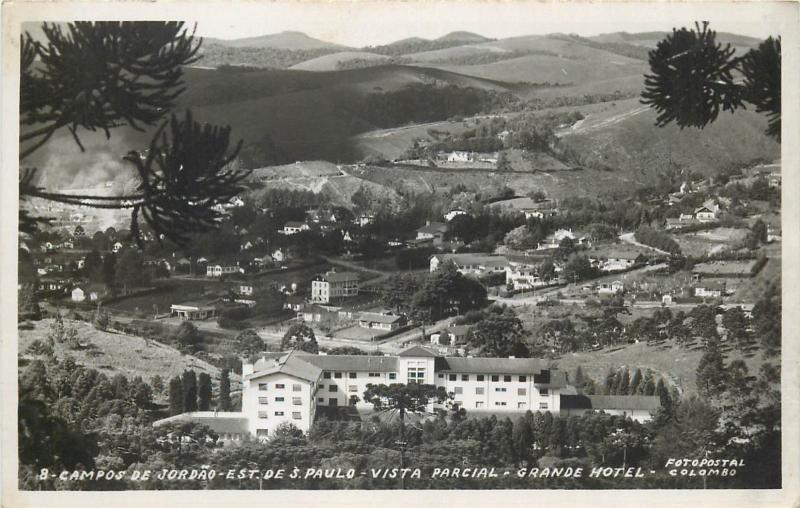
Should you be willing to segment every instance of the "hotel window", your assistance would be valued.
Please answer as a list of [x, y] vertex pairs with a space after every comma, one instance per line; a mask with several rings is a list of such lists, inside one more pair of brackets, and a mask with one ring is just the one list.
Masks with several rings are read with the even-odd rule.
[[268, 412], [266, 411], [258, 411], [258, 417], [263, 419], [268, 418]]
[[461, 387], [455, 387], [454, 389], [454, 393], [455, 395], [459, 395], [463, 393], [463, 388]]
[[268, 397], [259, 397], [258, 400], [260, 404], [266, 404], [270, 403], [267, 401], [269, 401]]
[[357, 373], [353, 372], [350, 372], [349, 374], [349, 378], [352, 379], [356, 379], [357, 377]]
[[461, 380], [464, 381], [469, 381], [469, 375], [467, 374], [462, 374], [461, 376]]
[[275, 402], [284, 402], [284, 397], [276, 397], [275, 400]]
[[476, 387], [475, 392], [476, 395], [484, 395], [485, 392], [483, 387]]
[[519, 376], [519, 382], [526, 382], [526, 376]]
[[526, 388], [520, 388], [517, 390], [517, 394], [520, 396], [525, 396], [527, 395], [527, 391]]
[[284, 412], [282, 411], [277, 411], [273, 414], [275, 414], [275, 416], [284, 416]]
[[506, 388], [502, 387], [497, 387], [496, 389], [495, 387], [495, 392], [505, 392], [507, 391]]
[[376, 372], [370, 372], [369, 374], [368, 372], [368, 377], [380, 377], [380, 373]]
[[395, 380], [396, 378], [396, 373], [392, 373], [394, 372], [388, 374], [390, 375], [388, 376], [390, 380]]
[[258, 390], [261, 391], [267, 391], [268, 387], [268, 383], [259, 383], [258, 386]]
[[337, 385], [332, 385], [334, 384], [330, 385], [329, 386], [329, 391], [332, 392], [337, 392], [338, 390], [338, 389]]
[[293, 412], [292, 414], [292, 418], [296, 420], [298, 420], [302, 419], [301, 412]]
[[485, 404], [481, 401], [476, 401], [475, 406], [477, 408], [482, 408], [484, 405]]
[[257, 429], [257, 436], [260, 437], [264, 437], [268, 435], [268, 429]]
[[518, 406], [517, 404], [518, 409], [524, 409], [526, 407], [526, 403], [524, 402], [518, 402]]
[[283, 384], [276, 384], [275, 387], [277, 389], [284, 389], [285, 387], [285, 385]]
[[506, 406], [507, 404], [507, 403], [503, 401], [504, 402], [495, 402], [495, 406]]
[[342, 372], [334, 372], [334, 378], [337, 379], [341, 379], [342, 377]]
[[358, 390], [357, 386], [355, 385], [351, 385], [348, 387], [348, 391], [351, 392], [357, 392]]
[[331, 377], [331, 372], [327, 372], [327, 371], [323, 373], [323, 378], [326, 379], [330, 379]]
[[539, 404], [539, 409], [547, 410], [548, 408], [548, 403], [544, 402]]
[[293, 403], [293, 405], [302, 405], [302, 398], [300, 397], [293, 397], [292, 401]]
[[540, 395], [543, 396], [548, 396], [549, 392], [548, 389], [544, 388], [540, 388], [539, 391]]
[[449, 378], [448, 376], [449, 381], [456, 381], [457, 377], [456, 374], [449, 374]]
[[320, 403], [324, 403], [325, 400], [324, 397], [319, 397], [318, 399], [317, 397], [317, 402]]
[[492, 375], [491, 377], [491, 381], [494, 382], [498, 382], [499, 380], [499, 376], [497, 375]]
[[438, 374], [438, 378], [442, 379], [444, 378], [444, 374], [440, 374], [442, 373]]
[[476, 378], [477, 381], [482, 382], [484, 381], [485, 376], [483, 375], [477, 375]]
[[425, 367], [409, 367], [408, 370], [408, 376], [407, 374], [409, 384], [414, 383], [423, 383], [425, 378]]
[[293, 392], [299, 392], [303, 389], [302, 388], [300, 384], [293, 384], [292, 388], [293, 390]]
[[512, 378], [513, 377], [509, 375], [505, 375], [503, 380], [505, 381], [503, 382], [511, 382]]

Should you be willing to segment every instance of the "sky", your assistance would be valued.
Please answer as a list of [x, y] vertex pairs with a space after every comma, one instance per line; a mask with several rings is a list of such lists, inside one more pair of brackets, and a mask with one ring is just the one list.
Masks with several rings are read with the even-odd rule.
[[523, 1], [456, 2], [452, 1], [358, 2], [340, 2], [329, 3], [242, 3], [233, 8], [219, 10], [199, 4], [194, 16], [200, 36], [232, 39], [276, 33], [289, 30], [302, 32], [319, 39], [354, 47], [383, 44], [409, 37], [435, 38], [452, 31], [469, 31], [493, 38], [561, 32], [587, 36], [618, 31], [637, 32], [670, 30], [674, 27], [690, 26], [697, 20], [709, 20], [713, 29], [761, 38], [776, 34], [777, 4], [725, 3], [658, 3], [638, 4], [562, 3]]

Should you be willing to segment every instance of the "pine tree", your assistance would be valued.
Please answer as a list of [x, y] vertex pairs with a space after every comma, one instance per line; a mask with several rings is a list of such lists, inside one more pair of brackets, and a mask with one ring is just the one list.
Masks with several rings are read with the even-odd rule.
[[212, 393], [211, 377], [206, 373], [204, 372], [199, 374], [198, 381], [199, 386], [198, 389], [198, 409], [201, 411], [207, 411], [210, 409], [210, 405]]
[[637, 368], [634, 375], [632, 379], [629, 387], [628, 394], [635, 395], [639, 390], [640, 385], [643, 380], [641, 369]]
[[169, 383], [169, 407], [170, 415], [176, 415], [184, 412], [183, 385], [180, 377], [173, 377]]
[[529, 459], [530, 452], [533, 441], [533, 432], [530, 421], [529, 419], [524, 416], [517, 419], [514, 424], [512, 435], [512, 439], [518, 464]]
[[604, 383], [604, 387], [603, 387], [605, 395], [613, 395], [616, 381], [615, 377], [616, 373], [610, 369], [606, 375]]
[[231, 411], [230, 388], [230, 373], [228, 369], [223, 369], [221, 372], [219, 395], [217, 406], [220, 411]]
[[197, 379], [195, 371], [191, 370], [184, 371], [182, 379], [183, 397], [183, 410], [187, 412], [197, 411]]
[[672, 411], [672, 400], [663, 378], [659, 378], [659, 380], [656, 386], [656, 395], [658, 395], [660, 399], [662, 408], [666, 414], [671, 415]]
[[585, 383], [584, 374], [580, 365], [576, 367], [574, 378], [574, 386], [580, 391], [584, 384]]
[[696, 372], [698, 389], [700, 393], [707, 397], [713, 397], [719, 395], [725, 388], [726, 375], [724, 361], [723, 357], [715, 341], [709, 341], [708, 348], [701, 358]]
[[642, 394], [647, 396], [651, 396], [655, 394], [656, 384], [652, 372], [648, 372], [646, 380], [643, 384]]
[[619, 380], [619, 384], [617, 386], [615, 394], [619, 395], [627, 395], [630, 387], [630, 375], [627, 367], [622, 373]]

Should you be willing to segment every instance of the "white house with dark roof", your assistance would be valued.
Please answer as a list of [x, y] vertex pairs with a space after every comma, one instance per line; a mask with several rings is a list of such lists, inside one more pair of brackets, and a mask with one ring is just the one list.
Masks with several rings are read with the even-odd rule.
[[359, 290], [359, 277], [357, 273], [353, 272], [337, 272], [333, 270], [319, 275], [312, 281], [311, 292], [311, 301], [315, 303], [329, 303], [331, 300], [356, 296]]
[[429, 264], [429, 268], [430, 272], [435, 272], [446, 263], [450, 262], [455, 264], [458, 271], [464, 275], [476, 275], [480, 276], [495, 273], [505, 273], [509, 263], [507, 258], [503, 256], [489, 254], [471, 253], [461, 253], [459, 254], [439, 254], [431, 256]]
[[285, 235], [291, 235], [299, 233], [302, 231], [306, 231], [310, 230], [310, 226], [307, 222], [293, 221], [289, 221], [284, 224], [284, 228], [278, 231]]
[[416, 230], [416, 241], [429, 241], [436, 245], [441, 244], [443, 240], [444, 234], [447, 230], [447, 226], [443, 223], [427, 221], [425, 226], [424, 226]]
[[[343, 355], [317, 355], [299, 351], [264, 353], [254, 363], [244, 360], [242, 371], [242, 413], [228, 413], [214, 421], [211, 411], [195, 417], [198, 413], [179, 415], [183, 420], [225, 426], [224, 419], [231, 419], [230, 429], [246, 428], [249, 435], [264, 438], [272, 434], [281, 424], [291, 423], [303, 431], [309, 431], [319, 408], [352, 405], [366, 410], [371, 404], [362, 400], [364, 392], [369, 384], [429, 384], [444, 388], [452, 397], [452, 403], [472, 412], [523, 412], [528, 410], [560, 413], [566, 396], [576, 393], [567, 383], [566, 373], [548, 366], [547, 362], [540, 359], [445, 357], [426, 347], [414, 346], [395, 356]], [[657, 407], [654, 400], [644, 404], [622, 399], [598, 401], [596, 405], [607, 411], [627, 411], [633, 405]], [[595, 410], [595, 404], [585, 408], [576, 401], [570, 401], [570, 411]], [[154, 423], [160, 425], [178, 418], [172, 417]]]
[[370, 312], [361, 312], [358, 318], [358, 322], [360, 327], [372, 329], [378, 329], [388, 331], [393, 331], [399, 329], [402, 325], [404, 320], [403, 316], [398, 315]]

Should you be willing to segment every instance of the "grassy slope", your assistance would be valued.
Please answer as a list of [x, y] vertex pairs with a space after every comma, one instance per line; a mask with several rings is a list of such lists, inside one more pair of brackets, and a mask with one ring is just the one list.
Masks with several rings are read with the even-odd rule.
[[[648, 109], [638, 114], [620, 117], [626, 113], [642, 107], [636, 99], [617, 102], [615, 107], [599, 115], [587, 118], [581, 126], [586, 131], [562, 137], [562, 142], [585, 156], [588, 161], [599, 162], [642, 181], [652, 180], [660, 172], [671, 166], [671, 161], [686, 170], [709, 175], [728, 166], [761, 158], [771, 160], [779, 157], [779, 145], [763, 134], [766, 122], [763, 116], [746, 110], [720, 115], [716, 122], [701, 130], [687, 128], [683, 130], [672, 124], [662, 128], [655, 126], [655, 113]], [[599, 123], [611, 119], [600, 128], [588, 129], [594, 121]], [[613, 121], [613, 117], [617, 117], [620, 121]]]
[[290, 69], [296, 70], [313, 71], [331, 71], [336, 70], [339, 63], [347, 62], [353, 60], [381, 61], [389, 58], [388, 56], [367, 52], [343, 51], [322, 56], [308, 60], [290, 67]]
[[[689, 348], [680, 347], [671, 340], [662, 344], [650, 346], [643, 342], [599, 351], [566, 354], [554, 361], [560, 368], [573, 376], [576, 368], [580, 365], [585, 375], [601, 383], [609, 369], [629, 368], [632, 376], [636, 369], [640, 367], [644, 373], [648, 368], [656, 373], [656, 380], [660, 375], [673, 386], [690, 395], [696, 393], [696, 369], [704, 349], [696, 345]], [[763, 360], [760, 354], [752, 356], [744, 356], [739, 352], [734, 350], [725, 352], [725, 363], [741, 358], [747, 363], [749, 371], [756, 375]]]
[[506, 90], [502, 83], [449, 73], [441, 70], [398, 66], [383, 66], [335, 72], [269, 71], [233, 74], [191, 68], [187, 73], [188, 92], [182, 97], [180, 107], [191, 107], [198, 120], [232, 126], [233, 138], [243, 138], [246, 143], [260, 143], [266, 134], [293, 160], [321, 159], [336, 161], [356, 157], [348, 137], [374, 128], [348, 110], [347, 105], [358, 101], [368, 92], [394, 90], [415, 83], [447, 83], [496, 90]]
[[[96, 330], [92, 325], [79, 321], [65, 320], [65, 326], [75, 326], [82, 341], [90, 341], [94, 348], [70, 351], [61, 344], [56, 344], [56, 356], [62, 358], [67, 355], [71, 355], [77, 363], [96, 369], [110, 376], [120, 373], [130, 378], [140, 376], [147, 381], [157, 374], [166, 380], [174, 376], [180, 375], [184, 370], [193, 369], [197, 372], [208, 372], [214, 380], [219, 377], [219, 371], [216, 367], [190, 356], [184, 355], [171, 347], [152, 341], [147, 345], [141, 337], [114, 334]], [[45, 340], [52, 318], [34, 323], [34, 330], [19, 330], [19, 351], [22, 356], [35, 339]]]
[[[574, 84], [584, 84], [588, 82], [604, 81], [630, 75], [642, 75], [645, 70], [644, 62], [629, 59], [616, 55], [616, 59], [612, 62], [605, 63], [588, 59], [584, 60], [564, 58], [560, 58], [556, 56], [535, 54], [510, 59], [483, 65], [435, 65], [439, 68], [452, 72], [490, 79], [499, 79], [510, 82], [518, 82]], [[599, 89], [595, 93], [607, 92]]]

